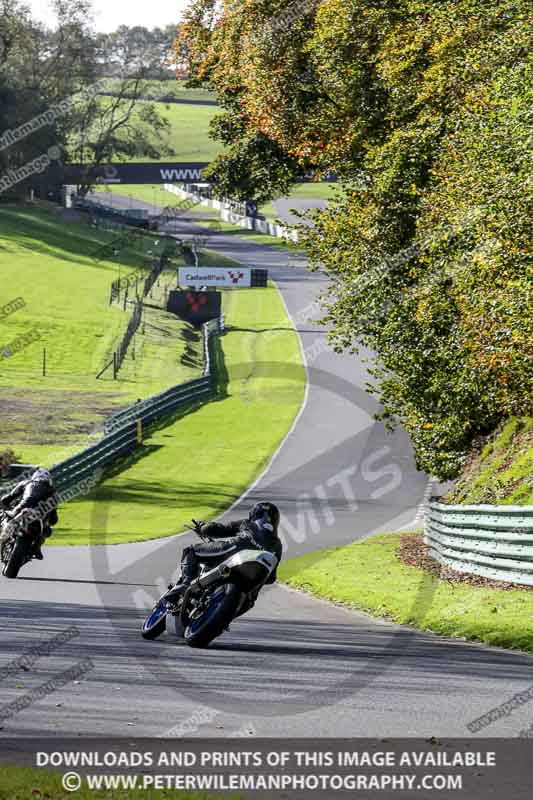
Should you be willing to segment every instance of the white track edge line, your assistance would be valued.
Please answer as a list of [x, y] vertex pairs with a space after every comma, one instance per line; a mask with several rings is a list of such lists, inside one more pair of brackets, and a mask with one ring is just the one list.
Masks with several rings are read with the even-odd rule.
[[302, 339], [291, 314], [288, 307], [282, 291], [275, 280], [271, 278], [272, 282], [276, 288], [280, 297], [287, 316], [294, 331], [297, 335], [303, 365], [305, 373], [306, 383], [303, 400], [299, 410], [289, 430], [285, 435], [263, 471], [258, 476], [253, 482], [231, 506], [223, 513], [228, 514], [246, 498], [258, 485], [270, 471], [279, 455], [289, 439], [296, 429], [302, 416], [306, 409], [308, 403], [310, 387], [309, 376], [309, 368]]

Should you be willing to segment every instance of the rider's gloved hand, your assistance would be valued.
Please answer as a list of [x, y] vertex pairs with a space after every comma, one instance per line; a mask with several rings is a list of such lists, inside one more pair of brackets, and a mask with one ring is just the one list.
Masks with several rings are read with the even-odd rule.
[[10, 503], [9, 502], [9, 496], [7, 495], [3, 495], [5, 496], [0, 497], [0, 505], [4, 508], [8, 508]]

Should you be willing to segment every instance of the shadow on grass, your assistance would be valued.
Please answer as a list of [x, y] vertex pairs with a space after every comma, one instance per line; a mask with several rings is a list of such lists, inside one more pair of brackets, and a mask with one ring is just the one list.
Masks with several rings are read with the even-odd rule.
[[166, 484], [140, 480], [136, 477], [135, 481], [125, 480], [121, 486], [103, 484], [95, 491], [95, 499], [102, 503], [118, 504], [123, 503], [134, 504], [179, 510], [185, 500], [185, 507], [190, 507], [192, 499], [196, 503], [207, 504], [216, 508], [227, 507], [228, 500], [235, 498], [235, 490], [222, 485], [203, 481], [192, 484], [174, 482]]
[[[114, 258], [109, 259], [104, 263], [97, 260], [95, 256], [99, 248], [111, 242], [118, 237], [110, 232], [98, 233], [90, 227], [88, 218], [80, 222], [70, 222], [66, 226], [62, 219], [50, 212], [23, 205], [2, 208], [2, 216], [10, 225], [0, 225], [1, 237], [17, 246], [50, 258], [67, 261], [82, 269], [88, 265], [79, 258], [90, 260], [90, 266], [108, 271], [113, 268]], [[133, 253], [128, 245], [121, 252], [117, 263], [138, 268], [144, 268], [142, 251]]]
[[229, 376], [225, 361], [225, 357], [220, 336], [215, 336], [210, 339], [209, 343], [212, 377], [214, 389], [214, 399], [218, 401], [226, 399], [229, 395], [228, 390], [229, 380]]
[[[226, 332], [229, 333], [246, 332], [258, 334], [263, 333], [270, 333], [281, 332], [296, 333], [295, 328], [286, 326], [287, 327], [248, 328], [231, 326], [226, 326]], [[311, 330], [297, 329], [297, 333], [327, 333], [323, 330]]]

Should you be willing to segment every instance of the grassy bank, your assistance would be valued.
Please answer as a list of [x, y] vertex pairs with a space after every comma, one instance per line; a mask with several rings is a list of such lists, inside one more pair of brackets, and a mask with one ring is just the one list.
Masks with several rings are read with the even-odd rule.
[[[117, 789], [107, 790], [89, 789], [85, 784], [73, 794], [64, 789], [61, 781], [62, 777], [61, 773], [51, 772], [41, 769], [1, 766], [0, 800], [41, 800], [68, 800], [74, 796], [79, 800], [108, 800], [112, 797], [116, 800], [160, 800], [223, 800], [219, 795], [206, 794], [202, 792], [189, 792], [173, 790], [151, 788], [134, 790], [121, 790]], [[238, 800], [237, 796], [233, 795], [229, 800]]]
[[[140, 269], [147, 275], [152, 259], [138, 250], [123, 248], [113, 260], [95, 259], [99, 246], [116, 238], [117, 234], [92, 229], [85, 221], [65, 220], [58, 212], [37, 207], [3, 207], [0, 212], [0, 307], [20, 296], [25, 306], [0, 320], [0, 343], [2, 351], [29, 332], [36, 338], [23, 349], [0, 360], [0, 412], [2, 416], [0, 447], [11, 446], [23, 461], [53, 463], [86, 443], [88, 433], [112, 411], [197, 375], [199, 367], [183, 357], [189, 350], [188, 327], [161, 309], [146, 309], [144, 335], [135, 337], [135, 361], [128, 357], [115, 382], [107, 372], [99, 381], [95, 376], [110, 359], [114, 348], [123, 335], [131, 314], [131, 308], [109, 303], [110, 285], [114, 279]], [[169, 273], [154, 290], [151, 303], [162, 305], [165, 280], [175, 284], [175, 274]], [[46, 352], [46, 373], [43, 377], [43, 348]]]
[[280, 568], [280, 578], [290, 586], [329, 600], [404, 624], [446, 636], [461, 637], [504, 647], [533, 651], [533, 591], [493, 589], [443, 581], [429, 573], [401, 562], [396, 555], [403, 534], [392, 533], [377, 536], [343, 547], [326, 550], [297, 558], [282, 564]]
[[[219, 381], [223, 387], [219, 397], [153, 434], [137, 454], [138, 460], [118, 475], [107, 480], [85, 499], [65, 505], [52, 544], [116, 543], [157, 538], [182, 532], [192, 517], [209, 519], [229, 506], [253, 481], [266, 465], [289, 428], [303, 400], [305, 381], [297, 334], [290, 326], [278, 290], [271, 287], [263, 290], [242, 290], [224, 293], [224, 307], [228, 329], [216, 358]], [[94, 532], [92, 515], [95, 507], [106, 521]]]
[[479, 442], [461, 477], [446, 499], [447, 502], [460, 504], [533, 505], [533, 417], [513, 418], [506, 421], [495, 434]]

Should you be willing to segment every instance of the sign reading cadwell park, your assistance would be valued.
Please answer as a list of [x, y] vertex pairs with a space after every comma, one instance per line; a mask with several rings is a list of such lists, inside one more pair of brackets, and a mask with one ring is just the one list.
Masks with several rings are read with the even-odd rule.
[[179, 282], [180, 286], [189, 286], [197, 288], [204, 287], [242, 287], [246, 288], [251, 286], [251, 269], [247, 268], [237, 268], [185, 267], [179, 269]]
[[167, 310], [196, 325], [202, 324], [209, 320], [220, 316], [222, 296], [216, 289], [229, 288], [233, 289], [244, 288], [265, 288], [268, 284], [268, 270], [242, 267], [200, 267], [188, 266], [178, 268], [178, 283], [181, 288], [170, 292], [167, 304]]
[[179, 286], [199, 288], [203, 287], [238, 288], [263, 287], [267, 286], [268, 274], [267, 270], [255, 269], [240, 267], [188, 267], [179, 268], [178, 273]]

